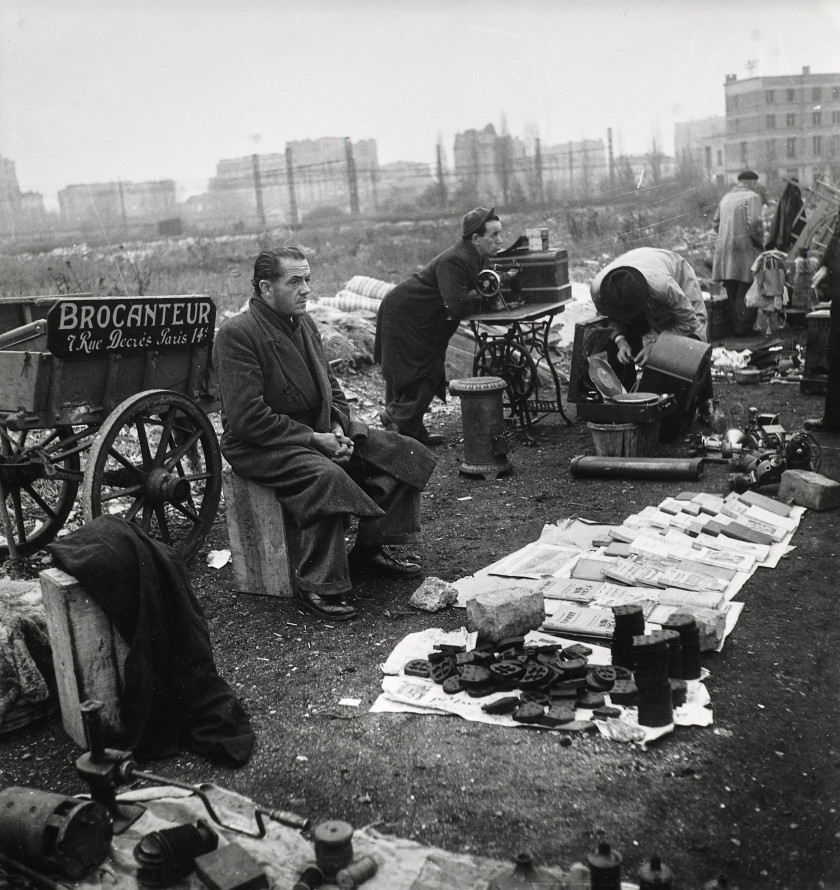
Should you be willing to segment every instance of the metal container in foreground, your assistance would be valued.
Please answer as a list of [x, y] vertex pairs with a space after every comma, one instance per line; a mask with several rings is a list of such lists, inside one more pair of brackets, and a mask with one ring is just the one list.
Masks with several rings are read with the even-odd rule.
[[574, 476], [601, 478], [668, 479], [691, 480], [701, 479], [703, 472], [703, 458], [612, 457], [588, 456], [577, 456], [570, 461], [570, 471]]
[[79, 878], [92, 867], [101, 863], [109, 853], [113, 830], [111, 817], [106, 807], [98, 803], [29, 788], [12, 786], [0, 791], [0, 850], [10, 856], [41, 870], [46, 866], [53, 868], [74, 879]]
[[500, 475], [510, 472], [512, 468], [507, 457], [509, 443], [505, 434], [502, 395], [506, 387], [505, 381], [495, 375], [454, 380], [449, 383], [450, 394], [461, 398], [464, 439], [464, 460], [459, 470], [462, 474], [496, 478]]

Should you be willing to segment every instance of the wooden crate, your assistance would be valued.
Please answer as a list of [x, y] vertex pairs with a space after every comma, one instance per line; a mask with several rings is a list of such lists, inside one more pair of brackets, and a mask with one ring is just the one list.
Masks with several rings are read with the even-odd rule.
[[39, 575], [57, 682], [63, 726], [68, 735], [82, 748], [87, 746], [79, 705], [90, 698], [103, 702], [102, 720], [103, 734], [107, 742], [121, 736], [120, 703], [124, 686], [124, 663], [129, 648], [97, 603], [84, 590], [76, 579], [62, 570], [53, 568], [42, 571]]
[[230, 542], [233, 573], [236, 589], [243, 592], [290, 598], [293, 594], [283, 510], [272, 489], [238, 476], [229, 469], [224, 469], [222, 476], [226, 516]]

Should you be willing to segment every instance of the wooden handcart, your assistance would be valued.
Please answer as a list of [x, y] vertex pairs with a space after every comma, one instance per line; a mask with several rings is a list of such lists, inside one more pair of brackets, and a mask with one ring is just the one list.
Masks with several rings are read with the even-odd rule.
[[76, 508], [87, 522], [105, 512], [138, 524], [149, 536], [176, 547], [187, 560], [194, 556], [214, 522], [220, 497], [222, 461], [216, 431], [208, 415], [218, 409], [210, 359], [216, 308], [211, 299], [200, 295], [133, 298], [92, 297], [82, 296], [0, 298], [0, 549], [1, 558], [32, 554], [53, 540]]

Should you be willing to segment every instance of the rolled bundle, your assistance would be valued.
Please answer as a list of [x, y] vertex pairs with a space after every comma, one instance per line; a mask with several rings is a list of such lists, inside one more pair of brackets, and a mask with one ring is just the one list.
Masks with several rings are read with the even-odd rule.
[[335, 308], [343, 311], [366, 310], [374, 312], [378, 311], [381, 301], [367, 296], [360, 295], [346, 289], [341, 291], [334, 297], [323, 297], [318, 300], [318, 304]]
[[392, 283], [371, 277], [360, 275], [353, 276], [346, 284], [344, 288], [359, 295], [374, 298], [380, 302], [385, 296], [395, 285]]

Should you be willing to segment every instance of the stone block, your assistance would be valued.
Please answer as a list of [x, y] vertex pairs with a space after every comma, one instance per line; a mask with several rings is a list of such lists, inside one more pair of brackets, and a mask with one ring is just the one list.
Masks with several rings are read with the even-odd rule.
[[797, 469], [791, 469], [783, 472], [778, 495], [779, 500], [791, 500], [796, 504], [813, 510], [822, 511], [833, 509], [840, 506], [840, 483], [815, 472]]
[[544, 599], [542, 593], [525, 588], [511, 587], [496, 589], [482, 593], [467, 601], [467, 626], [470, 631], [477, 631], [480, 637], [497, 643], [506, 638], [523, 635], [540, 627], [545, 619]]
[[428, 577], [423, 582], [413, 593], [409, 601], [410, 606], [430, 612], [437, 612], [457, 602], [458, 592], [454, 586], [436, 577]]

